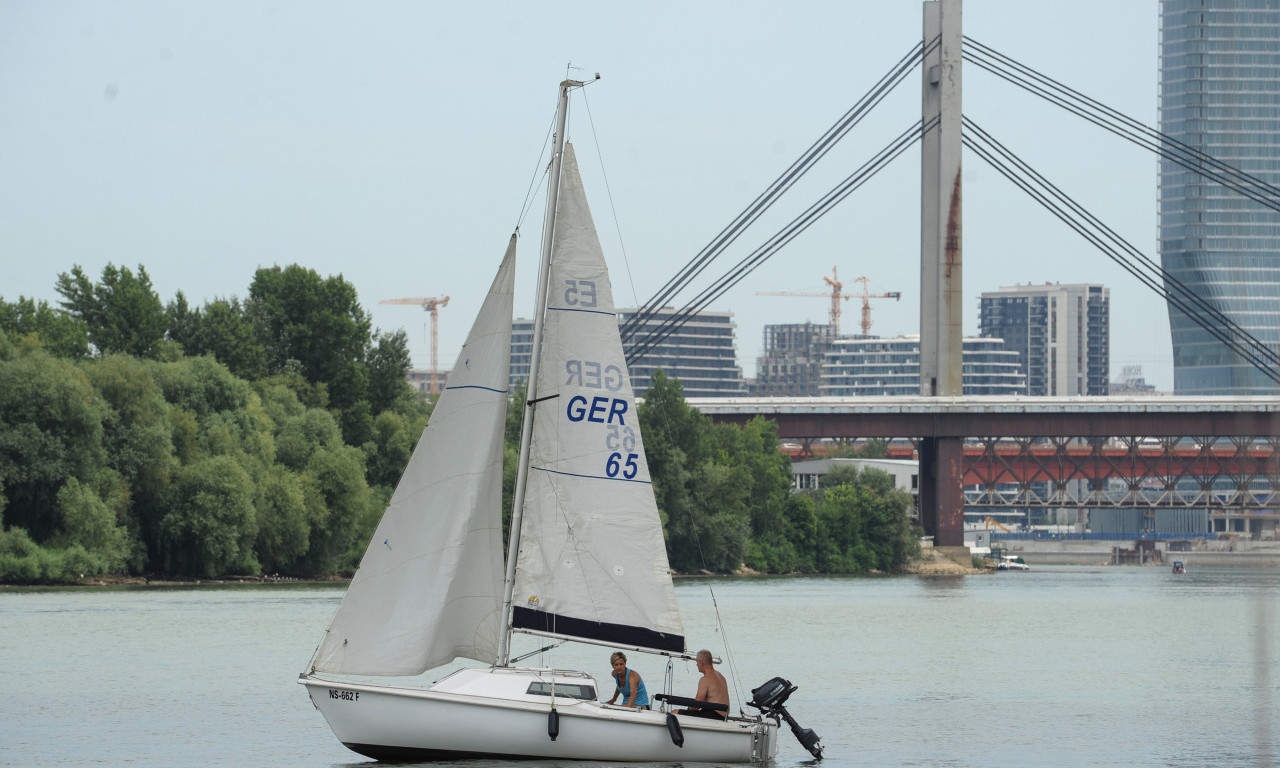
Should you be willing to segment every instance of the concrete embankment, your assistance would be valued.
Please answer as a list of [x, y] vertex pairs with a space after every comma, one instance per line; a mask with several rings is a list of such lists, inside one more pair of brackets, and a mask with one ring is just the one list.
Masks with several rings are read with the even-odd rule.
[[[1170, 550], [1168, 542], [1154, 542], [1153, 552], [1159, 557], [1146, 557], [1146, 564], [1169, 564], [1178, 559], [1190, 567], [1280, 567], [1280, 542], [1270, 541], [1261, 542], [1241, 539], [1231, 542], [1205, 541], [1189, 551]], [[1021, 555], [1028, 564], [1063, 565], [1088, 565], [1113, 564], [1113, 549], [1137, 550], [1137, 541], [1015, 540], [1001, 543], [1006, 553]]]

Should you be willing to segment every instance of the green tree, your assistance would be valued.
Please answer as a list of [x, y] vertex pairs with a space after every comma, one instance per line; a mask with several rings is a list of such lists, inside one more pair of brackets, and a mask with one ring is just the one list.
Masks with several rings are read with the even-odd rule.
[[0, 582], [10, 584], [28, 584], [37, 583], [45, 579], [50, 560], [42, 548], [31, 539], [26, 530], [20, 527], [11, 527], [0, 531]]
[[371, 439], [362, 446], [365, 457], [367, 481], [369, 485], [394, 489], [425, 426], [425, 418], [408, 420], [402, 415], [392, 410], [384, 410], [374, 421]]
[[164, 399], [162, 391], [153, 374], [158, 365], [126, 355], [109, 355], [80, 365], [86, 376], [106, 404], [103, 416], [103, 445], [106, 450], [105, 466], [118, 474], [122, 484], [120, 491], [126, 498], [121, 503], [120, 515], [133, 534], [132, 561], [135, 567], [143, 567], [156, 552], [157, 525], [163, 510], [165, 491], [180, 462], [175, 440], [180, 434], [171, 418], [174, 410]]
[[341, 434], [333, 417], [328, 411], [313, 408], [306, 410], [294, 417], [282, 420], [279, 424], [275, 440], [276, 458], [279, 463], [297, 472], [305, 472], [315, 452], [321, 448], [341, 446]]
[[225, 366], [210, 356], [184, 358], [177, 362], [152, 364], [152, 374], [166, 401], [192, 414], [198, 419], [202, 419], [214, 413], [240, 410], [247, 407], [253, 390], [248, 383], [234, 376]]
[[5, 496], [4, 525], [24, 528], [38, 545], [62, 528], [56, 501], [58, 493], [69, 478], [87, 479], [107, 459], [103, 446], [103, 420], [108, 408], [82, 373], [71, 361], [53, 358], [44, 352], [36, 352], [0, 362], [0, 491]]
[[68, 313], [86, 322], [90, 341], [100, 353], [120, 352], [146, 358], [155, 358], [160, 351], [168, 323], [162, 303], [153, 289], [145, 268], [139, 265], [136, 275], [126, 267], [118, 268], [109, 263], [103, 270], [100, 281], [94, 285], [78, 265], [69, 273], [59, 274], [55, 289], [63, 297], [62, 306]]
[[177, 465], [172, 438], [172, 425], [169, 420], [170, 408], [152, 374], [153, 367], [135, 358], [124, 355], [111, 355], [81, 366], [87, 378], [109, 407], [103, 419], [103, 441], [107, 457], [107, 465], [120, 473], [128, 484], [131, 496], [149, 501], [158, 500]]
[[166, 309], [169, 338], [181, 344], [185, 353], [190, 356], [211, 355], [238, 377], [252, 381], [265, 376], [267, 364], [266, 350], [258, 338], [254, 327], [238, 299], [217, 299], [206, 303], [202, 309], [190, 309], [184, 296], [180, 291]]
[[825, 572], [859, 572], [871, 570], [889, 571], [899, 568], [917, 553], [918, 547], [908, 516], [911, 503], [910, 495], [895, 488], [892, 476], [873, 468], [839, 467], [824, 477], [822, 487], [817, 493], [815, 513], [819, 530], [815, 558], [816, 569]]
[[405, 378], [411, 366], [407, 337], [403, 329], [390, 334], [379, 333], [375, 337], [373, 346], [368, 355], [368, 401], [373, 415], [396, 407], [397, 402], [407, 395], [413, 395], [413, 390]]
[[29, 348], [40, 348], [57, 357], [80, 359], [88, 356], [88, 327], [83, 320], [54, 309], [46, 302], [20, 297], [17, 302], [8, 303], [0, 299], [0, 330], [8, 334], [11, 340], [25, 339], [23, 346]]
[[63, 525], [62, 530], [51, 542], [53, 546], [66, 550], [81, 548], [76, 554], [81, 563], [77, 576], [97, 576], [124, 571], [131, 549], [126, 529], [118, 524], [116, 512], [90, 487], [70, 477], [58, 493], [57, 502]]
[[266, 351], [268, 370], [273, 373], [285, 371], [289, 360], [297, 360], [304, 377], [311, 382], [332, 382], [350, 363], [362, 361], [370, 338], [370, 320], [358, 302], [356, 289], [340, 276], [321, 278], [315, 271], [296, 265], [285, 267], [260, 268], [254, 275], [245, 309]]
[[310, 526], [302, 480], [299, 476], [286, 470], [278, 470], [269, 473], [258, 481], [255, 491], [255, 507], [257, 511], [259, 527], [255, 548], [261, 567], [267, 572], [289, 572], [295, 570], [309, 547]]
[[168, 490], [165, 514], [160, 523], [160, 548], [165, 570], [170, 573], [209, 576], [237, 573], [256, 573], [261, 569], [254, 556], [253, 548], [258, 532], [251, 480], [244, 470], [231, 456], [213, 456], [198, 460], [181, 468]]
[[364, 545], [366, 539], [357, 542], [357, 524], [365, 518], [366, 507], [374, 501], [364, 477], [363, 455], [358, 449], [341, 445], [334, 447], [320, 447], [311, 455], [305, 474], [311, 484], [312, 496], [307, 500], [311, 516], [309, 547], [301, 566], [311, 573], [333, 573], [336, 569], [353, 569], [359, 556], [355, 549]]
[[710, 428], [710, 421], [685, 403], [679, 382], [668, 378], [660, 369], [654, 373], [650, 387], [638, 409], [645, 452], [656, 500], [664, 525], [669, 563], [677, 571], [697, 571], [705, 567], [698, 543], [698, 531], [707, 526], [702, 517], [703, 510], [691, 490], [696, 487], [695, 469], [709, 456], [702, 438]]
[[794, 569], [794, 553], [789, 546], [789, 523], [785, 511], [791, 492], [790, 458], [782, 453], [776, 423], [758, 416], [739, 429], [725, 424], [717, 426], [714, 433], [735, 473], [735, 482], [746, 490], [745, 507], [749, 515], [750, 529], [750, 545], [744, 559], [747, 565], [754, 569], [767, 572], [788, 572]]
[[734, 571], [743, 565], [770, 572], [793, 570], [799, 560], [789, 536], [788, 507], [791, 481], [789, 458], [782, 454], [775, 424], [765, 419], [756, 419], [741, 428], [727, 425], [715, 425], [685, 402], [680, 383], [657, 371], [639, 409], [646, 454], [658, 504], [664, 520], [669, 561], [677, 571]]
[[185, 355], [194, 356], [202, 353], [201, 347], [201, 333], [202, 313], [199, 307], [191, 307], [182, 291], [178, 291], [174, 298], [165, 308], [168, 325], [167, 338], [179, 344], [183, 349]]

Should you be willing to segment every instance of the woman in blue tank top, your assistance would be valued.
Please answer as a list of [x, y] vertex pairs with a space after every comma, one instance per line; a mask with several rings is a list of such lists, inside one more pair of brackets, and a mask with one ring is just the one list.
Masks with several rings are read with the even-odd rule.
[[650, 702], [646, 687], [637, 672], [627, 669], [625, 653], [616, 652], [611, 655], [612, 676], [616, 686], [614, 696], [607, 702], [613, 705], [621, 694], [623, 700], [622, 706], [650, 709]]

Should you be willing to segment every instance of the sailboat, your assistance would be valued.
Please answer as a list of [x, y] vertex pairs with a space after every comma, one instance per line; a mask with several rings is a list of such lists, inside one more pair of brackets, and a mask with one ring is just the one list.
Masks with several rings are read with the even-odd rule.
[[[654, 711], [604, 704], [592, 675], [575, 670], [518, 666], [511, 658], [512, 632], [688, 658], [613, 302], [608, 274], [571, 145], [564, 141], [569, 91], [583, 84], [567, 79], [560, 87], [536, 304], [533, 351], [507, 559], [503, 564], [501, 504], [504, 423], [507, 411], [516, 236], [512, 236], [491, 288], [419, 442], [331, 623], [300, 681], [342, 744], [375, 759], [541, 758], [622, 761], [749, 762], [774, 758], [780, 717], [795, 726], [780, 704], [795, 687], [776, 677], [745, 702], [760, 710], [717, 719], [680, 717], [662, 709], [682, 699], [671, 695]], [[479, 661], [427, 685], [391, 683], [377, 678], [418, 675], [461, 658]]]

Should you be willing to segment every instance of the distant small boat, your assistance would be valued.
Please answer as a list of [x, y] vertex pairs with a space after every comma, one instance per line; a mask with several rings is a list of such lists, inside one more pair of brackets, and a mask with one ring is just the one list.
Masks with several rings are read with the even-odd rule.
[[1186, 569], [1185, 564], [1181, 561], [1173, 561], [1172, 572], [1175, 574], [1182, 574], [1186, 573]]
[[1008, 570], [1029, 571], [1030, 567], [1025, 562], [1021, 556], [1015, 555], [1003, 555], [997, 562], [997, 570]]

